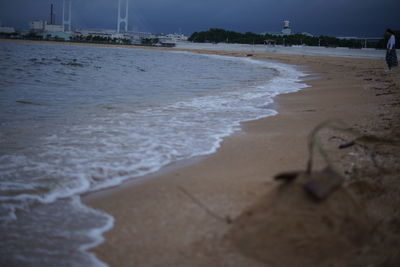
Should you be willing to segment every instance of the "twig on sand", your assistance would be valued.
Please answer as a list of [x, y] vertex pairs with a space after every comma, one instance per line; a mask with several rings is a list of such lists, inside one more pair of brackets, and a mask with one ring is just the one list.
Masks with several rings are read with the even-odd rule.
[[180, 186], [177, 186], [179, 190], [183, 193], [196, 204], [201, 208], [208, 214], [214, 218], [228, 224], [232, 224], [232, 220], [229, 215], [225, 217], [225, 218], [216, 213], [211, 210], [203, 203], [191, 194], [184, 188]]

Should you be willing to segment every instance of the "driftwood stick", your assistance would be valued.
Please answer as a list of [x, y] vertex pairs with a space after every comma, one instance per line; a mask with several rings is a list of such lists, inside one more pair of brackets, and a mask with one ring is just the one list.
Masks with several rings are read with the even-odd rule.
[[191, 194], [184, 188], [180, 186], [177, 186], [179, 190], [183, 193], [191, 200], [207, 213], [207, 214], [216, 219], [228, 224], [232, 223], [232, 218], [231, 220], [230, 216], [226, 216], [225, 218], [216, 213], [211, 210], [203, 203]]

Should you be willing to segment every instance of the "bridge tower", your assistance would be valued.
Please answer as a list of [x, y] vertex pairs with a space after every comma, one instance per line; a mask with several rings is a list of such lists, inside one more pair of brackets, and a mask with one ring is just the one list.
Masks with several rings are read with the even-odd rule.
[[121, 7], [121, 0], [118, 0], [118, 18], [117, 33], [120, 33], [121, 27], [120, 29], [122, 22], [124, 26], [124, 31], [127, 32], [128, 30], [128, 12], [129, 0], [124, 0], [126, 1], [126, 5], [124, 9], [125, 13], [123, 17], [122, 14], [123, 16], [122, 11], [123, 11]]
[[[72, 0], [63, 0], [63, 14], [62, 23], [64, 30], [69, 31], [71, 31], [71, 22], [72, 10], [71, 8], [72, 4]], [[64, 27], [68, 26], [67, 29]], [[68, 8], [68, 12], [67, 10]]]

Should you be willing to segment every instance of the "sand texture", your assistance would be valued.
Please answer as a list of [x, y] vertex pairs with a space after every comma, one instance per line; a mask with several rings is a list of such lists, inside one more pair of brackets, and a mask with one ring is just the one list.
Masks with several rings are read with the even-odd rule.
[[[112, 266], [272, 266], [279, 267], [316, 266], [397, 266], [400, 261], [400, 206], [399, 171], [400, 167], [399, 130], [399, 69], [389, 73], [384, 72], [384, 60], [339, 58], [258, 53], [218, 52], [220, 54], [234, 56], [247, 56], [301, 66], [309, 74], [304, 82], [311, 86], [299, 92], [278, 96], [274, 102], [279, 115], [242, 124], [243, 131], [225, 139], [217, 153], [201, 158], [190, 164], [158, 173], [142, 182], [132, 185], [128, 183], [116, 188], [88, 195], [84, 199], [86, 204], [115, 216], [115, 227], [105, 234], [106, 241], [92, 250], [103, 261]], [[303, 188], [309, 178], [305, 173], [309, 154], [308, 137], [315, 127], [328, 120], [332, 120], [330, 127], [324, 127], [314, 136], [315, 150], [311, 173], [316, 174], [328, 165], [344, 179], [343, 184], [323, 201], [315, 201]], [[274, 181], [274, 175], [290, 171], [301, 172], [293, 181]], [[349, 141], [355, 141], [345, 148], [338, 150], [338, 146]], [[319, 148], [328, 156], [328, 161], [322, 157]]]

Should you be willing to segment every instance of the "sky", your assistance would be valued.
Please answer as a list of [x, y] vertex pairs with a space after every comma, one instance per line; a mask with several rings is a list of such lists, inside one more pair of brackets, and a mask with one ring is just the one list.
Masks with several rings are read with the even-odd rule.
[[[280, 32], [284, 20], [290, 20], [292, 31], [299, 33], [306, 32], [316, 35], [372, 37], [381, 37], [387, 28], [400, 30], [400, 0], [395, 0], [129, 0], [129, 15], [128, 30], [158, 33], [182, 33], [189, 35], [196, 31], [203, 31], [213, 28], [221, 28], [232, 31], [261, 33], [266, 32]], [[3, 26], [9, 26], [21, 29], [27, 29], [31, 20], [50, 20], [50, 4], [53, 3], [56, 16], [56, 24], [62, 24], [62, 0], [0, 0], [0, 20]], [[117, 29], [118, 0], [72, 0], [72, 29]]]

